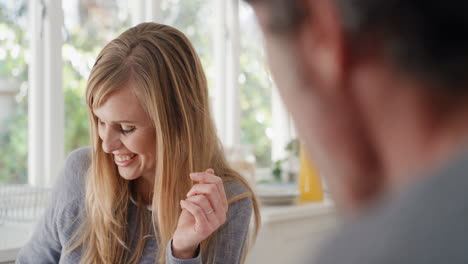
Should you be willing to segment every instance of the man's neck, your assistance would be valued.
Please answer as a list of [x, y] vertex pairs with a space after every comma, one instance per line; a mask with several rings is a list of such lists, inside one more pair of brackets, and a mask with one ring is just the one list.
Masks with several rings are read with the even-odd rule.
[[363, 112], [368, 113], [367, 120], [377, 146], [385, 181], [386, 188], [392, 190], [398, 190], [417, 179], [426, 175], [425, 171], [432, 171], [441, 167], [452, 157], [465, 148], [468, 141], [468, 109], [461, 104], [459, 108], [436, 99], [423, 96], [425, 87], [421, 87], [421, 83], [416, 83], [377, 71], [372, 80], [367, 82], [368, 88], [363, 92], [376, 91], [370, 96], [366, 95], [367, 101], [363, 104], [367, 108]]
[[433, 117], [426, 114], [428, 113], [414, 109], [406, 116], [401, 118], [403, 124], [386, 127], [387, 131], [383, 130], [381, 134], [381, 146], [385, 153], [383, 161], [386, 166], [384, 170], [387, 174], [388, 184], [391, 188], [396, 189], [426, 175], [431, 175], [424, 172], [430, 172], [438, 169], [442, 167], [452, 158], [467, 147], [468, 139], [468, 122], [467, 113], [457, 112], [450, 113], [444, 118], [438, 118], [435, 112]]

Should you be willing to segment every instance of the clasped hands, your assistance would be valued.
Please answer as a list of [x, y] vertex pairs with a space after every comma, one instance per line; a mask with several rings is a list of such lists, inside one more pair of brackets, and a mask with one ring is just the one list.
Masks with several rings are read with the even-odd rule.
[[182, 210], [177, 227], [174, 233], [172, 243], [172, 249], [174, 257], [181, 259], [189, 259], [195, 257], [196, 252], [200, 242], [207, 238], [223, 224], [225, 223], [228, 206], [227, 200], [222, 179], [214, 174], [213, 169], [209, 169], [204, 172], [192, 173], [190, 175], [191, 179], [196, 182], [187, 194], [187, 198], [180, 201]]

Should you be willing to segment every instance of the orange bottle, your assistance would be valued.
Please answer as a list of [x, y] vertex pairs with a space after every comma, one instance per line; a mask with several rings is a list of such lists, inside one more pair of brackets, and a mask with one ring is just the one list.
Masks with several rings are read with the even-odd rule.
[[305, 201], [323, 201], [323, 191], [321, 182], [320, 177], [316, 168], [312, 165], [308, 156], [303, 146], [301, 146], [300, 155], [300, 161], [299, 182], [300, 200]]

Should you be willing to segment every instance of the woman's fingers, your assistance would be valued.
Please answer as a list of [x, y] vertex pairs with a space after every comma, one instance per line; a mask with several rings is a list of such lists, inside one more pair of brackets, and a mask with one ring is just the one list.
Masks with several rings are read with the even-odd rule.
[[[202, 201], [202, 196], [206, 199], [210, 206], [213, 211], [206, 209], [205, 208], [205, 212], [210, 216], [207, 217], [209, 221], [215, 221], [218, 227], [226, 221], [226, 216], [228, 208], [228, 205], [223, 183], [221, 178], [213, 174], [215, 170], [211, 169], [207, 169], [205, 172], [195, 173], [191, 173], [190, 176], [194, 181], [198, 181], [199, 183], [192, 186], [191, 190], [188, 192], [187, 197], [193, 197], [198, 196], [197, 200]], [[203, 208], [207, 205], [203, 204], [198, 204]]]
[[189, 198], [195, 195], [203, 195], [207, 197], [209, 201], [212, 206], [212, 208], [219, 212], [224, 213], [227, 211], [227, 204], [220, 193], [216, 185], [212, 184], [197, 184], [193, 186], [192, 187], [192, 188], [188, 194]]
[[[227, 199], [225, 191], [223, 182], [221, 178], [212, 174], [208, 172], [210, 170], [214, 173], [213, 169], [209, 169], [205, 172], [197, 173], [191, 173], [190, 176], [192, 180], [200, 182], [202, 184], [211, 184], [215, 185], [217, 189], [224, 208], [227, 210]], [[195, 194], [196, 194], [195, 190], [192, 188], [187, 195], [187, 196], [191, 196]]]
[[226, 221], [226, 217], [228, 205], [222, 179], [216, 176], [213, 169], [208, 169], [204, 172], [194, 173], [189, 176], [194, 180], [200, 183], [193, 185], [187, 195], [187, 199], [179, 202], [182, 210], [176, 230], [173, 236], [173, 246], [177, 244], [181, 248], [187, 248], [197, 245], [220, 227]]
[[190, 201], [186, 200], [181, 200], [180, 204], [181, 204], [182, 209], [183, 209], [189, 212], [195, 219], [195, 227], [194, 227], [196, 232], [205, 237], [212, 233], [214, 231], [212, 226], [209, 221], [208, 222], [207, 216], [202, 208], [196, 204]]
[[215, 228], [219, 227], [223, 222], [224, 224], [223, 219], [216, 209], [216, 207], [212, 206], [211, 203], [208, 198], [204, 195], [197, 195], [187, 198], [187, 200], [197, 205], [201, 208], [202, 208], [205, 214], [208, 221]]
[[200, 183], [193, 185], [187, 195], [187, 199], [180, 201], [182, 211], [177, 228], [174, 234], [173, 243], [177, 243], [179, 246], [184, 244], [190, 246], [197, 245], [220, 227], [226, 221], [228, 205], [222, 179], [214, 174], [214, 170], [208, 169], [204, 172], [194, 173], [189, 176], [194, 180]]
[[[224, 223], [226, 219], [227, 207], [220, 196], [218, 191], [216, 187], [212, 184], [197, 184], [192, 187], [192, 190], [198, 195], [190, 196], [188, 199], [192, 197], [198, 197], [203, 196], [211, 206], [212, 212], [209, 210], [204, 212], [215, 215], [216, 221], [220, 225]], [[213, 219], [210, 216], [209, 219]], [[202, 199], [201, 197], [197, 199]]]
[[203, 195], [195, 195], [185, 199], [192, 202], [196, 204], [203, 209], [204, 213], [207, 215], [211, 214], [214, 211], [213, 206], [212, 206], [210, 201]]

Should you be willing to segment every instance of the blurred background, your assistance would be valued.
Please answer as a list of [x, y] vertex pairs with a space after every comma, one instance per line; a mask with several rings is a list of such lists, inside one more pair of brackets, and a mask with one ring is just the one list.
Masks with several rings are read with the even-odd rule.
[[[266, 65], [261, 36], [252, 9], [244, 1], [231, 0], [0, 0], [0, 237], [8, 239], [0, 244], [0, 263], [13, 261], [18, 249], [27, 241], [35, 222], [46, 205], [49, 191], [67, 156], [74, 149], [89, 145], [88, 119], [84, 96], [88, 76], [97, 55], [104, 45], [130, 27], [142, 22], [152, 21], [174, 26], [187, 35], [201, 58], [209, 84], [212, 110], [219, 134], [231, 162], [255, 185], [261, 199], [264, 228], [249, 263], [283, 263], [293, 255], [300, 255], [301, 247], [316, 243], [336, 225], [333, 204], [320, 194], [298, 201], [300, 185], [309, 184], [310, 180], [301, 183], [299, 171], [309, 168], [307, 173], [313, 174], [316, 191], [321, 193], [323, 182], [310, 164], [301, 165], [300, 144], [296, 138], [290, 117], [282, 105]], [[287, 251], [281, 239], [282, 231], [289, 234], [290, 245]], [[271, 256], [271, 252], [282, 252], [280, 256]], [[308, 235], [310, 231], [315, 234], [313, 241]]]

